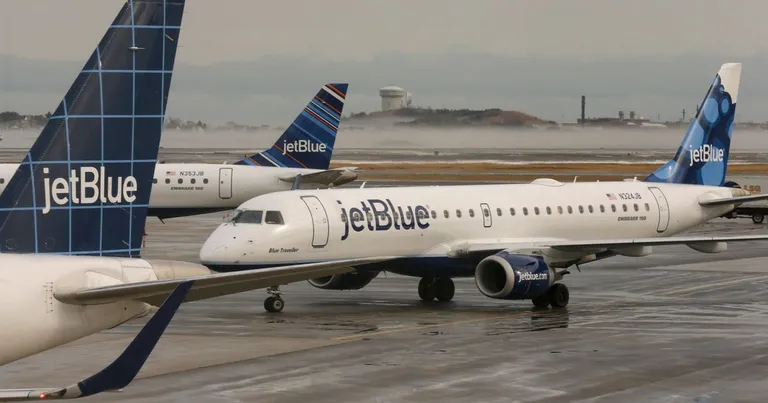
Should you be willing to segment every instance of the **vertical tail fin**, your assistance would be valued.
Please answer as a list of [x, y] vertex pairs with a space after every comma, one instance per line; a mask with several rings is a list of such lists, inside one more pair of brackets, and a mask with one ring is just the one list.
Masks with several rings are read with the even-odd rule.
[[712, 186], [722, 186], [725, 181], [738, 92], [742, 67], [741, 63], [727, 63], [722, 65], [707, 93], [680, 146], [673, 159], [647, 177], [644, 181], [703, 185]]
[[348, 84], [328, 84], [324, 85], [272, 147], [264, 151], [246, 158], [236, 163], [238, 165], [247, 165], [318, 169], [328, 169], [332, 154], [348, 88]]
[[185, 0], [128, 0], [110, 26], [0, 197], [0, 252], [127, 256], [139, 256], [147, 210], [181, 26]]

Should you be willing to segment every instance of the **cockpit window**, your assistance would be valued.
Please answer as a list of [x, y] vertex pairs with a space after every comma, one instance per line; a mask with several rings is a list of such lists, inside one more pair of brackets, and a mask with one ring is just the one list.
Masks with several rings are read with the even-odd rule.
[[264, 220], [266, 224], [273, 224], [280, 225], [284, 224], [283, 218], [280, 211], [267, 211]]
[[231, 222], [239, 224], [260, 224], [262, 221], [263, 211], [243, 210], [244, 211], [239, 211], [232, 217]]

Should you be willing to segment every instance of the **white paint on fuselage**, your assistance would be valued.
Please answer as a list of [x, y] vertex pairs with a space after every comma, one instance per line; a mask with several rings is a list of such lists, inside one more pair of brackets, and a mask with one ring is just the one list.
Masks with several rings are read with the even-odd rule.
[[[53, 296], [58, 279], [70, 276], [80, 276], [85, 282], [87, 270], [95, 270], [105, 273], [111, 273], [119, 279], [125, 275], [120, 259], [114, 258], [0, 254], [0, 283], [6, 285], [0, 295], [0, 315], [7, 326], [0, 327], [0, 365], [26, 357], [118, 325], [133, 318], [145, 315], [151, 310], [149, 305], [135, 301], [98, 305], [72, 305], [59, 302]], [[101, 276], [90, 275], [92, 283]], [[135, 258], [134, 266], [144, 261]]]
[[[278, 178], [318, 172], [322, 170], [276, 167], [263, 167], [257, 166], [192, 163], [188, 164], [173, 163], [156, 165], [150, 201], [150, 215], [155, 215], [157, 209], [188, 211], [197, 209], [215, 211], [229, 210], [254, 197], [272, 192], [291, 189], [292, 183], [281, 180]], [[4, 190], [10, 179], [17, 170], [18, 164], [0, 164], [0, 193]]]
[[[730, 188], [638, 182], [583, 182], [563, 184], [555, 181], [544, 180], [540, 183], [520, 184], [378, 188], [279, 192], [254, 198], [240, 206], [238, 210], [280, 210], [285, 221], [285, 225], [224, 223], [214, 231], [201, 249], [200, 256], [203, 264], [242, 266], [388, 255], [413, 257], [445, 256], [451, 243], [466, 241], [494, 243], [524, 242], [547, 240], [582, 240], [660, 237], [679, 233], [729, 211], [733, 205], [701, 207], [696, 200], [701, 197], [732, 197]], [[351, 207], [362, 208], [361, 201], [370, 207], [369, 199], [388, 200], [396, 207], [425, 206], [429, 212], [427, 228], [375, 230], [376, 220], [359, 222], [365, 228], [359, 232], [351, 230], [344, 241], [345, 224], [342, 220], [342, 207], [348, 215]], [[327, 213], [328, 228], [327, 245], [313, 245], [313, 238], [322, 240], [322, 219], [313, 218], [301, 197], [316, 196]], [[648, 188], [660, 188], [668, 205], [669, 216], [660, 222], [660, 204]], [[482, 203], [488, 205], [490, 217], [483, 217]], [[637, 199], [622, 199], [623, 194], [634, 194]]]
[[0, 254], [0, 284], [5, 285], [0, 295], [0, 317], [5, 325], [0, 330], [0, 365], [20, 359], [119, 325], [132, 319], [146, 315], [152, 309], [151, 305], [135, 300], [126, 300], [119, 302], [94, 305], [79, 305], [63, 303], [55, 298], [57, 293], [70, 293], [76, 290], [129, 283], [191, 277], [211, 273], [205, 267], [191, 263], [159, 260], [155, 261], [131, 258], [29, 254]]

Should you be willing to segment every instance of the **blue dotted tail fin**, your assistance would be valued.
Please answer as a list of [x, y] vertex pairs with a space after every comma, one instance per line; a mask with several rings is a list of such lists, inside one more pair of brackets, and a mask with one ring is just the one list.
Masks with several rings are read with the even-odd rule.
[[647, 177], [644, 181], [717, 186], [722, 186], [725, 182], [733, 126], [742, 67], [741, 63], [727, 63], [722, 65], [706, 95], [682, 142], [673, 159]]
[[324, 170], [329, 168], [330, 163], [348, 88], [348, 84], [344, 83], [325, 84], [286, 130], [272, 147], [257, 154], [247, 157], [235, 164], [244, 165], [317, 169]]
[[183, 16], [184, 0], [127, 0], [22, 162], [0, 197], [0, 251], [6, 253], [43, 253], [83, 255], [139, 256], [147, 211]]

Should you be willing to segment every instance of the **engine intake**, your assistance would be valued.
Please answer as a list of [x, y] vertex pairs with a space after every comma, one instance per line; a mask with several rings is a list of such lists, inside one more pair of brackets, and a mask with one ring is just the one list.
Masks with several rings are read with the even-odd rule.
[[478, 265], [475, 272], [475, 282], [480, 292], [488, 298], [513, 300], [532, 299], [544, 293], [555, 283], [555, 272], [544, 261], [542, 257], [536, 256], [513, 254], [506, 252], [501, 252], [483, 259]]
[[322, 277], [308, 280], [309, 284], [317, 288], [331, 290], [356, 290], [361, 289], [370, 283], [379, 273], [367, 271], [365, 272], [356, 272]]

